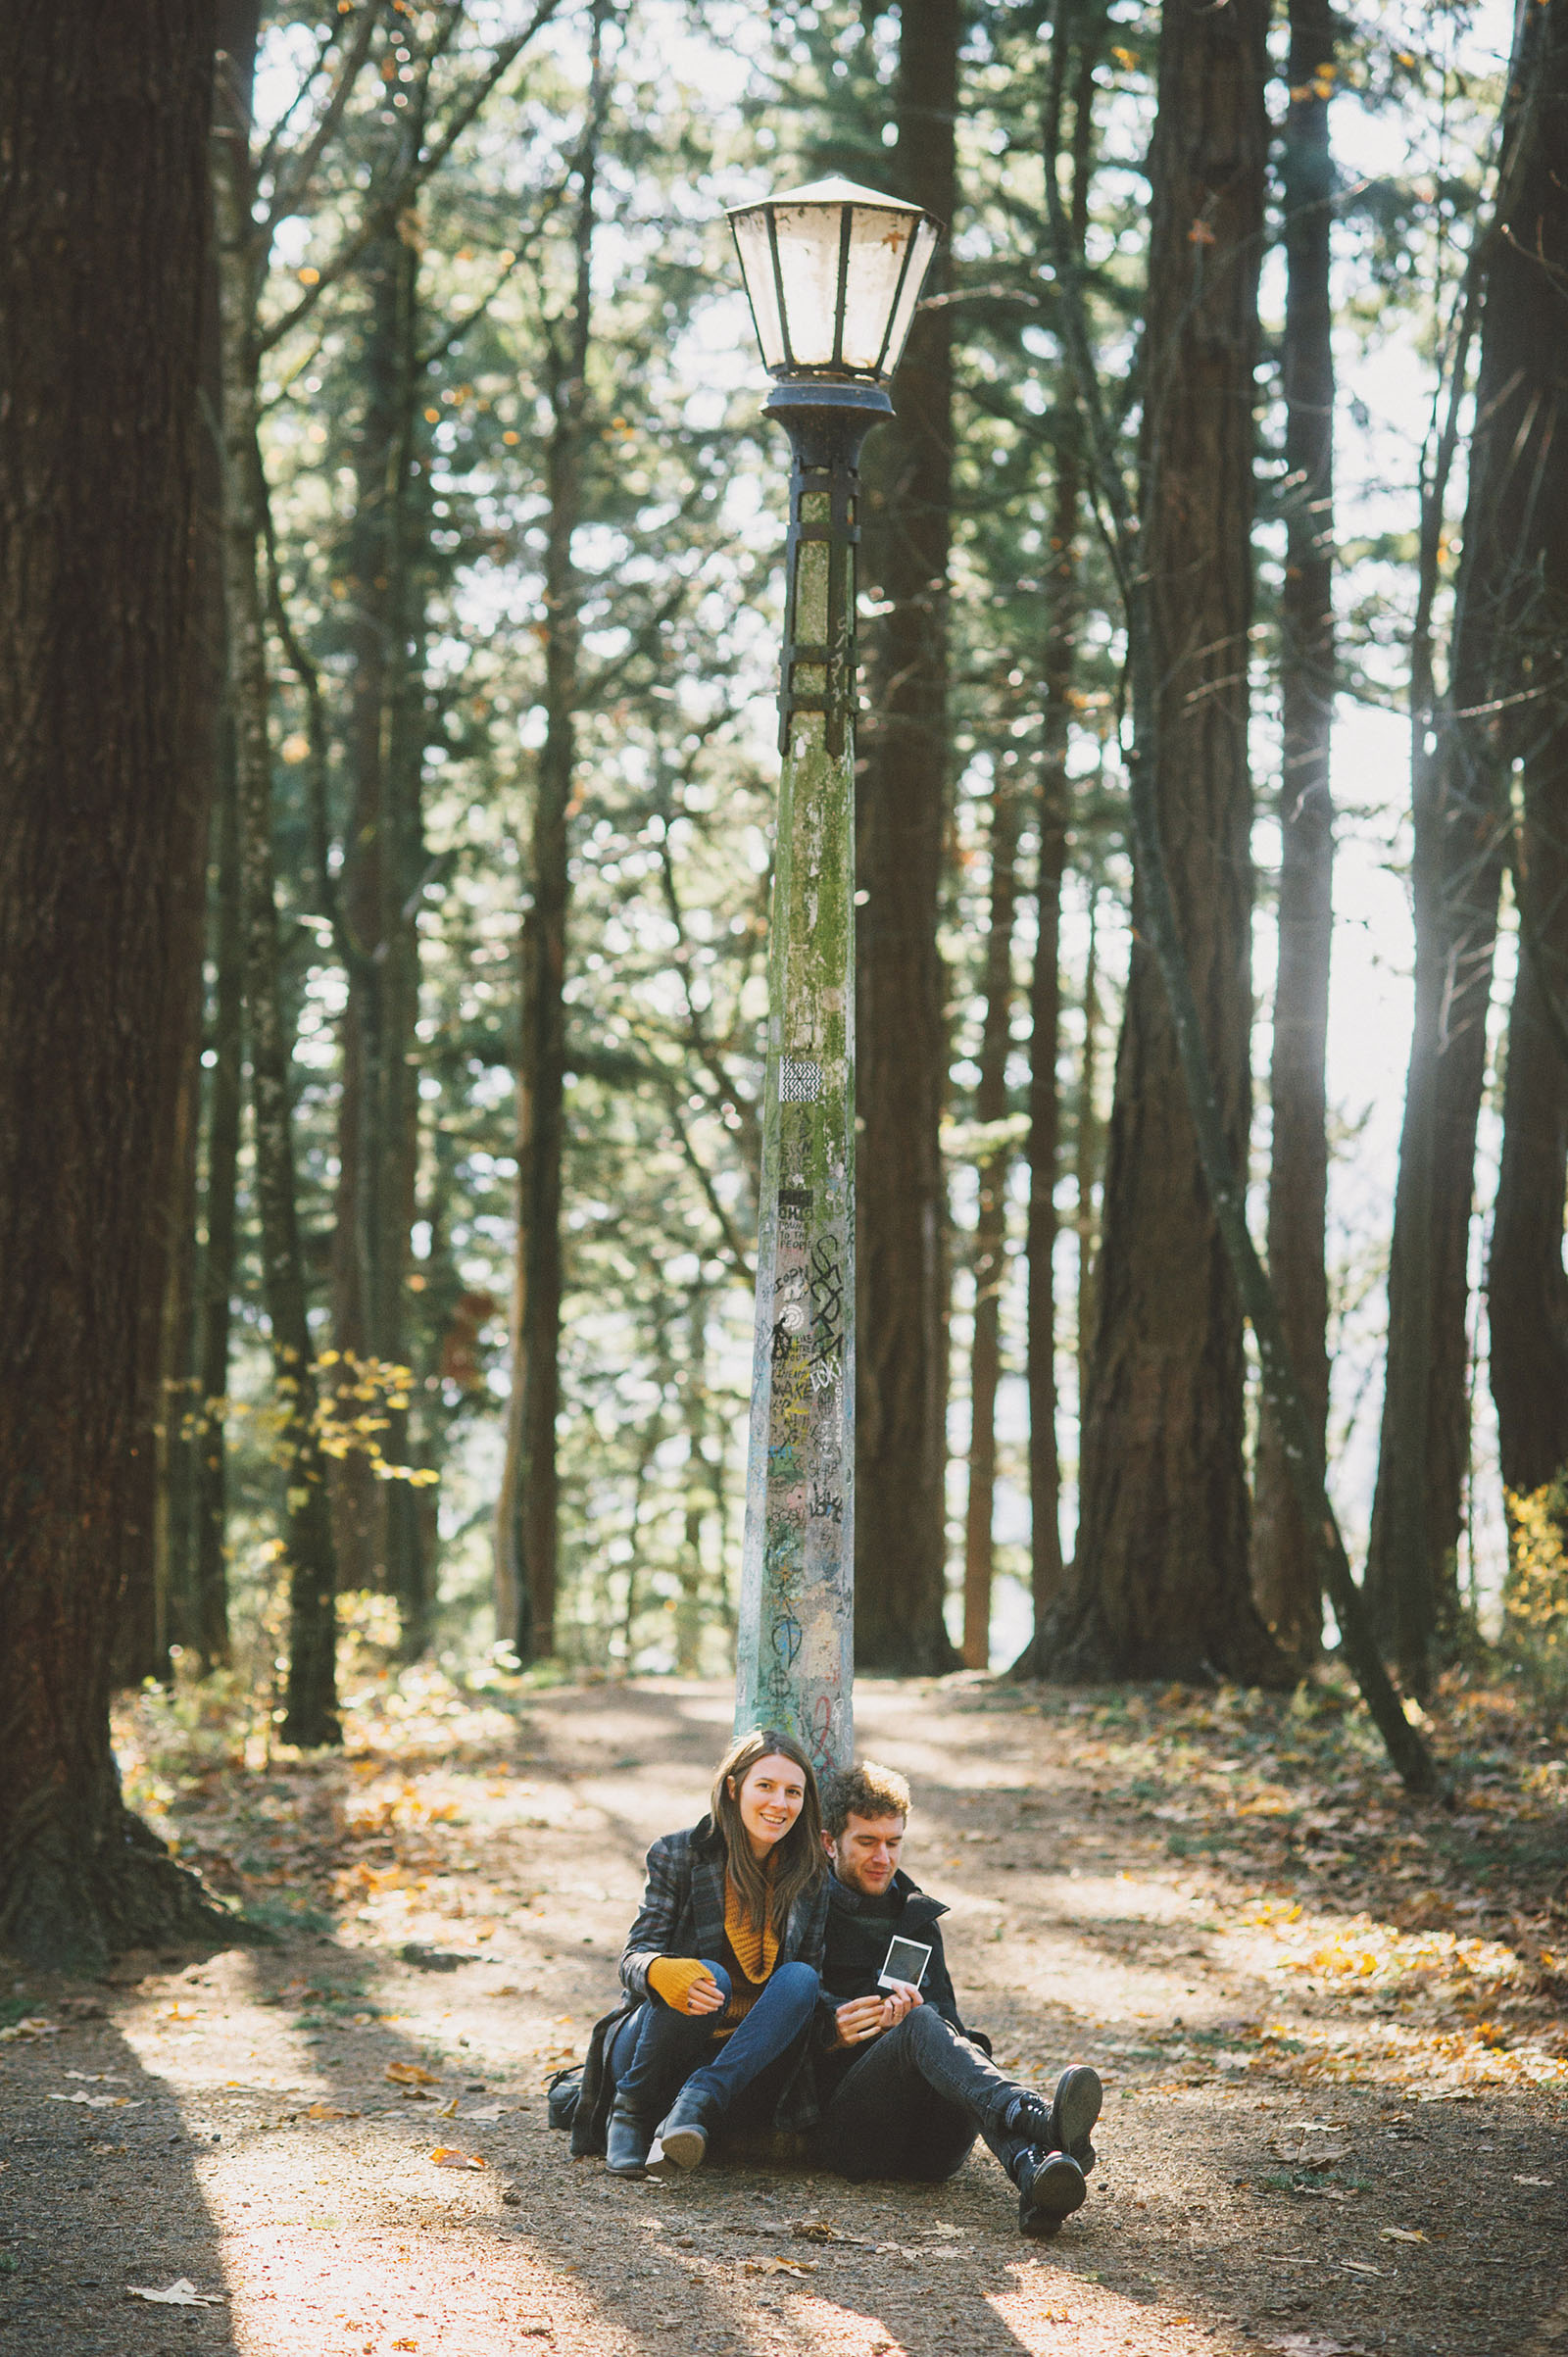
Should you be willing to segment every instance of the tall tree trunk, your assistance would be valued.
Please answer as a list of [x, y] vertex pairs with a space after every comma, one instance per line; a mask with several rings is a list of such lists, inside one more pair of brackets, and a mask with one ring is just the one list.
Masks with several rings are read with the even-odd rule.
[[169, 1063], [178, 1074], [169, 1183], [155, 1209], [157, 1252], [164, 1276], [146, 1304], [150, 1393], [156, 1403], [153, 1437], [156, 1476], [152, 1547], [135, 1557], [122, 1605], [116, 1678], [128, 1685], [171, 1676], [170, 1645], [198, 1647], [192, 1562], [192, 1507], [196, 1420], [193, 1413], [195, 1239], [209, 838], [222, 726], [225, 657], [222, 616], [221, 466], [211, 425], [221, 394], [217, 272], [209, 227], [202, 240], [207, 258], [203, 281], [198, 428], [195, 435], [196, 505], [192, 546], [195, 591], [179, 783], [179, 805], [168, 941], [171, 968]]
[[1518, 759], [1524, 814], [1514, 868], [1520, 926], [1520, 958], [1508, 1031], [1502, 1148], [1488, 1281], [1491, 1382], [1497, 1412], [1504, 1491], [1524, 1495], [1548, 1483], [1568, 1464], [1568, 1283], [1563, 1264], [1565, 1166], [1568, 1148], [1568, 688], [1562, 654], [1568, 643], [1568, 189], [1561, 163], [1568, 146], [1568, 36], [1559, 12], [1536, 11], [1535, 106], [1538, 111], [1508, 241], [1496, 252], [1487, 297], [1485, 357], [1504, 389], [1494, 429], [1510, 469], [1492, 530], [1510, 561], [1498, 588], [1498, 681], [1511, 698], [1503, 713], [1474, 721], [1495, 765]]
[[[996, 1401], [1001, 1369], [1001, 1296], [1006, 1279], [1006, 1207], [1012, 1154], [988, 1142], [977, 1162], [979, 1196], [974, 1253], [975, 1305], [971, 1356], [971, 1429], [965, 1533], [963, 1660], [969, 1668], [989, 1668], [996, 1464]], [[1012, 955], [1020, 812], [1016, 782], [1007, 768], [999, 766], [993, 793], [990, 836], [991, 889], [983, 1029], [975, 1111], [980, 1124], [999, 1124], [1005, 1118], [1013, 991]]]
[[93, 1966], [115, 1946], [161, 1938], [202, 1913], [199, 1891], [122, 1803], [107, 1716], [113, 1631], [128, 1573], [153, 1545], [147, 1306], [163, 1299], [158, 1220], [168, 1191], [177, 1081], [177, 932], [193, 607], [194, 437], [206, 220], [205, 142], [212, 80], [213, 10], [187, 0], [96, 0], [70, 12], [34, 2], [9, 10], [0, 40], [0, 1944], [37, 1966]]
[[[1031, 1064], [1028, 1148], [1030, 1188], [1027, 1222], [1032, 1634], [1014, 1674], [1044, 1676], [1049, 1668], [1043, 1633], [1063, 1582], [1056, 1413], [1054, 1253], [1057, 1231], [1055, 1192], [1059, 1152], [1060, 926], [1062, 886], [1067, 864], [1071, 801], [1067, 770], [1072, 688], [1081, 615], [1080, 546], [1083, 476], [1080, 417], [1074, 405], [1058, 419], [1043, 672], [1044, 702], [1038, 804], [1037, 934], [1031, 985]], [[1073, 256], [1083, 262], [1094, 145], [1094, 78], [1106, 31], [1102, 14], [1063, 7], [1053, 37], [1064, 50], [1054, 60], [1043, 140], [1045, 168], [1059, 186], [1062, 140], [1061, 102], [1072, 61], [1071, 184], [1065, 204]]]
[[196, 440], [198, 500], [195, 550], [198, 626], [193, 646], [184, 812], [181, 823], [187, 849], [180, 875], [183, 998], [174, 1010], [180, 1030], [183, 1063], [176, 1157], [181, 1179], [170, 1203], [172, 1261], [165, 1303], [160, 1462], [159, 1547], [171, 1637], [209, 1670], [214, 1662], [198, 1571], [196, 1512], [202, 1426], [198, 1350], [198, 1170], [203, 1091], [204, 965], [208, 935], [210, 862], [219, 800], [232, 785], [226, 709], [226, 651], [223, 600], [223, 487], [219, 422], [221, 405], [221, 343], [217, 260], [210, 224], [204, 284], [199, 425]]
[[[1288, 270], [1284, 361], [1288, 492], [1286, 576], [1281, 598], [1282, 841], [1271, 1081], [1272, 1137], [1267, 1252], [1292, 1358], [1317, 1433], [1326, 1442], [1328, 1396], [1326, 1232], [1327, 1180], [1326, 1058], [1332, 933], [1333, 811], [1330, 772], [1334, 687], [1333, 541], [1334, 373], [1330, 273], [1333, 180], [1328, 113], [1334, 78], [1337, 14], [1330, 0], [1291, 0], [1290, 96], [1284, 145], [1285, 242]], [[1306, 1664], [1321, 1645], [1322, 1603], [1315, 1566], [1273, 1421], [1262, 1420], [1255, 1477], [1252, 1576], [1258, 1606], [1288, 1655]]]
[[[1253, 371], [1266, 149], [1266, 0], [1235, 0], [1223, 10], [1167, 0], [1162, 17], [1158, 111], [1150, 164], [1152, 230], [1147, 317], [1141, 504], [1156, 705], [1154, 788], [1171, 888], [1233, 1167], [1245, 1167], [1250, 1112], [1250, 786], [1248, 760]], [[1052, 1621], [1053, 1668], [1073, 1676], [1277, 1678], [1282, 1664], [1251, 1604], [1248, 1571], [1248, 1501], [1243, 1453], [1244, 1374], [1240, 1302], [1200, 1158], [1166, 992], [1147, 938], [1142, 878], [1135, 886], [1135, 937], [1118, 1059], [1105, 1180], [1101, 1312], [1083, 1460], [1083, 1513], [1073, 1580]]]
[[1091, 887], [1083, 997], [1083, 1037], [1074, 1144], [1074, 1228], [1077, 1251], [1076, 1287], [1076, 1375], [1080, 1422], [1085, 1414], [1090, 1386], [1098, 1293], [1097, 1276], [1095, 1192], [1100, 1166], [1100, 1123], [1098, 1115], [1099, 1059], [1102, 1017], [1099, 963], [1099, 890]]
[[225, 724], [216, 818], [213, 952], [215, 974], [211, 1043], [213, 1057], [208, 1103], [204, 1211], [205, 1238], [197, 1273], [196, 1433], [193, 1518], [193, 1596], [196, 1645], [204, 1670], [228, 1660], [226, 1419], [231, 1303], [235, 1280], [237, 1170], [243, 1097], [243, 959], [237, 821], [231, 728]]
[[[948, 1341], [947, 1206], [939, 1129], [946, 1089], [947, 1040], [937, 925], [948, 795], [948, 605], [953, 452], [952, 311], [938, 307], [917, 317], [896, 385], [898, 419], [873, 438], [867, 454], [863, 550], [868, 576], [892, 610], [869, 633], [870, 708], [859, 732], [858, 868], [866, 900], [858, 914], [858, 1267], [856, 1647], [862, 1668], [908, 1672], [949, 1670], [958, 1660], [945, 1630]], [[962, 0], [903, 0], [892, 176], [899, 192], [951, 223], [956, 201], [956, 138]], [[927, 289], [937, 295], [951, 279], [951, 264], [939, 254]]]
[[[1420, 1694], [1458, 1637], [1456, 1558], [1468, 1450], [1468, 1259], [1476, 1144], [1501, 869], [1508, 823], [1508, 766], [1543, 724], [1540, 706], [1517, 704], [1524, 656], [1541, 662], [1544, 632], [1562, 625], [1549, 594], [1561, 577], [1554, 495], [1561, 359], [1562, 191], [1558, 184], [1568, 50], [1558, 10], [1524, 9], [1511, 72], [1496, 218], [1490, 248], [1448, 694], [1441, 711], [1423, 675], [1427, 662], [1418, 644], [1412, 665], [1414, 828], [1415, 1008], [1391, 1252], [1388, 1372], [1366, 1585], [1377, 1624], [1409, 1689]], [[1429, 539], [1442, 518], [1428, 512]]]
[[269, 669], [261, 565], [266, 493], [258, 444], [257, 306], [266, 254], [251, 214], [250, 75], [242, 70], [220, 83], [213, 164], [222, 298], [225, 579], [246, 1003], [250, 1046], [255, 1174], [274, 1380], [282, 1413], [281, 1446], [290, 1588], [290, 1651], [283, 1740], [307, 1747], [341, 1740], [336, 1708], [336, 1572], [297, 1205], [290, 1073], [292, 1048], [283, 1001], [273, 858]]
[[702, 1538], [707, 1510], [711, 1503], [711, 1476], [706, 1457], [709, 1405], [707, 1375], [707, 1330], [709, 1296], [700, 1285], [693, 1289], [688, 1313], [688, 1348], [683, 1394], [686, 1449], [684, 1503], [684, 1543], [680, 1571], [680, 1590], [676, 1603], [676, 1669], [683, 1675], [696, 1676], [701, 1668], [704, 1568]]
[[[1568, 1282], [1563, 1263], [1565, 1170], [1568, 1166], [1568, 1072], [1562, 1034], [1544, 1005], [1548, 987], [1559, 1010], [1568, 1003], [1568, 873], [1559, 849], [1568, 836], [1568, 732], [1559, 719], [1554, 748], [1558, 772], [1536, 807], [1544, 821], [1533, 842], [1526, 888], [1534, 894], [1549, 879], [1555, 914], [1533, 955], [1522, 955], [1509, 1017], [1501, 1159], [1488, 1274], [1491, 1386], [1498, 1419], [1500, 1469], [1506, 1498], [1526, 1496], [1552, 1481], [1568, 1464]], [[1552, 857], [1542, 840], [1548, 831], [1555, 839]]]
[[[353, 788], [342, 896], [350, 984], [342, 1030], [338, 1209], [333, 1252], [334, 1335], [344, 1358], [340, 1387], [345, 1411], [367, 1359], [385, 1369], [406, 1363], [406, 1294], [417, 1143], [417, 1083], [411, 1060], [417, 991], [416, 890], [421, 840], [422, 685], [413, 658], [423, 637], [413, 565], [418, 256], [410, 215], [403, 214], [398, 231], [373, 238], [361, 272], [368, 291], [368, 322], [360, 364], [366, 403], [356, 439], [356, 510], [350, 544], [352, 694], [347, 745]], [[346, 1583], [388, 1588], [399, 1599], [405, 1653], [422, 1651], [428, 1629], [427, 1566], [416, 1493], [406, 1483], [378, 1479], [367, 1454], [355, 1450], [333, 1466], [334, 1522]], [[408, 1414], [384, 1396], [386, 1460], [406, 1464], [409, 1452]]]
[[565, 1055], [564, 991], [569, 902], [568, 818], [577, 754], [576, 719], [580, 691], [580, 592], [572, 546], [583, 510], [582, 467], [592, 313], [594, 208], [603, 103], [601, 42], [607, 6], [595, 0], [589, 116], [581, 150], [573, 300], [568, 315], [550, 328], [549, 395], [553, 421], [547, 456], [548, 516], [545, 571], [545, 738], [537, 767], [531, 854], [531, 899], [520, 941], [521, 1034], [518, 1068], [518, 1234], [512, 1316], [512, 1384], [495, 1552], [498, 1631], [511, 1632], [521, 1662], [547, 1658], [554, 1652], [559, 1552], [557, 1433], [564, 1271], [562, 1224]]

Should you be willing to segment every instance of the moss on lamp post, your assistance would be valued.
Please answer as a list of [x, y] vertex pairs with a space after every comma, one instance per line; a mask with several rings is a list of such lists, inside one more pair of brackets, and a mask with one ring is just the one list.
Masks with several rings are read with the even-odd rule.
[[[794, 662], [796, 690], [825, 709], [791, 711], [787, 657], [784, 761], [780, 780], [769, 960], [769, 1024], [764, 1102], [756, 1330], [737, 1679], [737, 1728], [769, 1723], [797, 1735], [819, 1767], [847, 1761], [852, 1751], [855, 1370], [854, 1340], [854, 766], [847, 713], [835, 728], [829, 686], [854, 663], [853, 547], [791, 533], [791, 646], [830, 650], [826, 663]], [[808, 530], [830, 528], [831, 491], [806, 489], [798, 497], [799, 521]], [[833, 571], [841, 566], [851, 573], [837, 647], [830, 647]]]

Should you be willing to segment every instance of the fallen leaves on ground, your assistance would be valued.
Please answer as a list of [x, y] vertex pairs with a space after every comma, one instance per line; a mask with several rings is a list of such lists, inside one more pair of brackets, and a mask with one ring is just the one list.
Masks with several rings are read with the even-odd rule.
[[476, 2171], [485, 2170], [489, 2164], [485, 2159], [457, 2148], [441, 2146], [435, 2149], [430, 2156], [434, 2166]]
[[405, 2062], [394, 2062], [386, 2066], [384, 2076], [387, 2081], [402, 2086], [435, 2086], [440, 2084], [439, 2074], [433, 2073], [418, 2065]]

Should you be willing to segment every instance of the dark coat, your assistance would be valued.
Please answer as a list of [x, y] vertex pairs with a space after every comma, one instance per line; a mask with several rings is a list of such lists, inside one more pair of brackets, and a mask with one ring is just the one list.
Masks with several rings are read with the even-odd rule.
[[829, 1884], [829, 1905], [822, 1974], [824, 1991], [831, 2008], [879, 1992], [876, 1980], [890, 1940], [894, 1935], [931, 1945], [932, 1952], [921, 1985], [922, 2000], [989, 2054], [990, 2038], [968, 2028], [961, 2019], [944, 1950], [940, 1919], [949, 1911], [945, 1903], [919, 1890], [902, 1869], [898, 1869], [889, 1888], [904, 1903], [896, 1913], [884, 1912], [885, 1902], [870, 1901], [835, 1878]]
[[[724, 1937], [726, 1851], [721, 1834], [707, 1814], [696, 1827], [656, 1841], [647, 1854], [647, 1882], [642, 1904], [628, 1936], [619, 1969], [625, 2001], [594, 2026], [570, 2137], [574, 2156], [604, 2151], [612, 2091], [605, 2066], [605, 2049], [612, 2032], [641, 2004], [660, 2001], [648, 1988], [648, 1968], [660, 1955], [717, 1959]], [[827, 1877], [794, 1902], [779, 1946], [777, 1963], [802, 1961], [820, 1971], [830, 1882]], [[814, 2040], [810, 2040], [779, 2096], [773, 2123], [780, 2130], [797, 2133], [814, 2125], [819, 2115], [812, 2065]]]

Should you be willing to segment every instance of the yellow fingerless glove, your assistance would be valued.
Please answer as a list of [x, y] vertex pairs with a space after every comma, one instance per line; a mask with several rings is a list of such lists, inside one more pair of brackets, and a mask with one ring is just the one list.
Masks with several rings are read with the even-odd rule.
[[647, 1981], [658, 1996], [670, 2008], [684, 2014], [688, 2011], [686, 2000], [689, 1991], [698, 1982], [708, 1977], [708, 1967], [701, 1960], [661, 1956], [648, 1966]]

